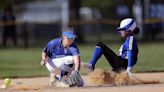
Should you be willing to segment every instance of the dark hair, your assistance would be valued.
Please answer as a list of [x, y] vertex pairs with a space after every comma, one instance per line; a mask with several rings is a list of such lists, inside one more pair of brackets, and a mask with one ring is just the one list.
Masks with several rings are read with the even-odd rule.
[[131, 30], [131, 34], [133, 34], [138, 35], [140, 31], [140, 30], [137, 26], [132, 32]]

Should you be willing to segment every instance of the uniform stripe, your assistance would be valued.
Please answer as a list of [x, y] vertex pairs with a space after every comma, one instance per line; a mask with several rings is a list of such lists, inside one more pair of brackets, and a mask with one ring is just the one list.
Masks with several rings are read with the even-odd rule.
[[127, 31], [134, 23], [134, 20], [132, 20], [129, 24], [124, 27], [124, 29], [125, 27]]
[[132, 30], [133, 31], [136, 27], [136, 22], [132, 22], [134, 23], [131, 25], [131, 28], [130, 26], [128, 30]]
[[127, 53], [125, 58], [128, 59], [128, 53]]
[[120, 54], [119, 52], [120, 56], [122, 56], [123, 46], [122, 44], [119, 50]]
[[129, 43], [129, 50], [132, 50], [133, 40], [133, 36], [130, 36]]

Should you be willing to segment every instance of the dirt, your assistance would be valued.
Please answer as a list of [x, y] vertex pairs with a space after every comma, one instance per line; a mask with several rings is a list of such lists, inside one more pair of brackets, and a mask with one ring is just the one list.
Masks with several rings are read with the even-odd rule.
[[[4, 89], [0, 89], [0, 92], [55, 92], [53, 91], [58, 92], [163, 92], [164, 90], [164, 72], [159, 72], [161, 73], [139, 73], [133, 74], [137, 77], [141, 79], [146, 81], [151, 80], [158, 80], [161, 82], [157, 84], [144, 84], [130, 85], [116, 86], [112, 84], [96, 85], [90, 82], [90, 78], [87, 76], [82, 76], [84, 80], [85, 84], [84, 87], [76, 88], [78, 87], [70, 88], [58, 88], [54, 86], [53, 87], [49, 87], [48, 84], [48, 77], [44, 77], [30, 78], [24, 78], [10, 79], [12, 80], [12, 84], [11, 87]], [[3, 82], [3, 79], [0, 79], [0, 84], [4, 83]], [[19, 87], [22, 87], [22, 89], [19, 89]]]

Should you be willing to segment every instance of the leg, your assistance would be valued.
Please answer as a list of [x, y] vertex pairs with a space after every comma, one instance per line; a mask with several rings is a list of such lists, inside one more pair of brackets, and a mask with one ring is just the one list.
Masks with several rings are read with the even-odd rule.
[[58, 75], [60, 75], [59, 80], [63, 80], [63, 77], [66, 76], [67, 77], [74, 69], [74, 67], [73, 56], [67, 56], [60, 58], [56, 58], [52, 60], [53, 64], [59, 69], [61, 70], [60, 74]]
[[49, 83], [48, 81], [49, 85], [49, 86], [53, 86], [53, 85], [55, 82], [56, 81], [55, 76], [56, 76], [55, 73], [50, 73], [49, 76]]
[[60, 73], [60, 69], [58, 68], [57, 67], [52, 61], [52, 59], [48, 58], [46, 59], [46, 63], [47, 61], [46, 66], [47, 68], [50, 73], [60, 74], [58, 73]]
[[[68, 81], [72, 73], [72, 72], [75, 68], [74, 67], [73, 56], [65, 56], [67, 57], [60, 58], [56, 58], [51, 61], [57, 66], [57, 67], [61, 69], [61, 72], [58, 78], [60, 79], [58, 79], [59, 81], [58, 80], [59, 84], [58, 82], [57, 85], [59, 88], [61, 86], [62, 88], [64, 84], [64, 87], [72, 86], [71, 85]], [[78, 86], [82, 86], [82, 83], [78, 84], [76, 85]]]
[[97, 45], [99, 48], [100, 46], [103, 52], [104, 57], [105, 56], [108, 61], [114, 61], [114, 60], [117, 56], [117, 54], [116, 54], [108, 47], [104, 44], [102, 43], [98, 43]]
[[96, 46], [101, 48], [102, 50], [103, 55], [105, 56], [109, 63], [112, 67], [113, 68], [117, 68], [119, 64], [119, 62], [120, 61], [116, 60], [118, 56], [116, 55], [118, 54], [116, 54], [108, 47], [104, 44], [102, 43], [98, 43]]
[[102, 43], [98, 43], [95, 48], [94, 51], [94, 52], [91, 59], [89, 63], [82, 65], [89, 70], [93, 71], [96, 63], [97, 63], [98, 59], [102, 56], [103, 53], [104, 55], [108, 61], [110, 65], [114, 68], [115, 68], [119, 65], [117, 63], [119, 62], [114, 62], [114, 61], [117, 56], [113, 51], [104, 44]]
[[96, 46], [93, 53], [92, 57], [89, 63], [82, 63], [82, 66], [90, 71], [93, 71], [95, 67], [95, 65], [100, 57], [101, 57], [103, 53], [102, 52], [102, 48], [98, 46]]
[[56, 79], [55, 78], [56, 75], [59, 74], [60, 74], [60, 70], [52, 63], [52, 59], [48, 58], [46, 60], [46, 63], [47, 61], [46, 66], [47, 68], [50, 73], [49, 76], [49, 83], [48, 81], [49, 85], [49, 86], [53, 86], [54, 83]]
[[116, 66], [115, 64], [115, 68], [114, 66], [112, 70], [116, 72], [120, 72], [120, 70], [125, 69], [126, 69], [128, 64], [128, 60], [127, 59], [123, 59], [121, 56], [117, 56], [114, 60], [113, 62], [115, 62]]
[[94, 52], [91, 59], [89, 63], [92, 64], [93, 68], [94, 67], [99, 59], [102, 55], [103, 53], [102, 54], [103, 51], [101, 47], [97, 46], [96, 46], [94, 50]]
[[121, 68], [122, 68], [126, 69], [127, 65], [127, 60], [122, 58], [123, 57], [119, 56], [116, 54], [108, 47], [104, 44], [103, 43], [100, 43], [96, 45], [100, 47], [101, 47], [103, 51], [103, 54], [106, 58], [111, 66], [112, 66], [113, 70], [118, 72], [120, 69]]
[[71, 56], [66, 56], [68, 57], [58, 58], [53, 59], [47, 58], [47, 61], [46, 66], [49, 72], [50, 72], [49, 85], [52, 86], [54, 84], [55, 80], [61, 81], [65, 79], [65, 75], [66, 76], [74, 69], [73, 66], [73, 57]]

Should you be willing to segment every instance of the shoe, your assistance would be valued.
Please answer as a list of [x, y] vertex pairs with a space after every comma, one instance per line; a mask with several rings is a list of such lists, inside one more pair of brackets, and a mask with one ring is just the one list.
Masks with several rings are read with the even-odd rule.
[[91, 72], [94, 71], [95, 67], [90, 63], [88, 63], [82, 62], [81, 64], [83, 67]]
[[55, 78], [55, 74], [54, 73], [50, 73], [49, 78], [49, 86], [53, 86], [53, 84], [54, 84], [56, 79]]
[[57, 81], [56, 83], [56, 87], [70, 87], [70, 85], [66, 83], [61, 81]]

